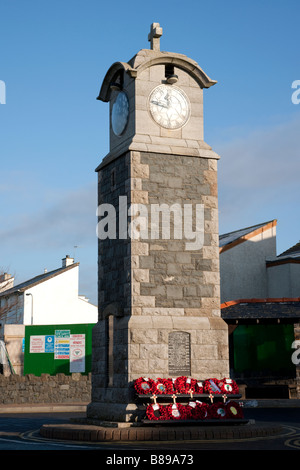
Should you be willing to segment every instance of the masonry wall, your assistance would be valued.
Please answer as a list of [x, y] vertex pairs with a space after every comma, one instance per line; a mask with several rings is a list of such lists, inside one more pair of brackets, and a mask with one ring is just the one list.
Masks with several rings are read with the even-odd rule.
[[91, 396], [91, 374], [85, 376], [78, 373], [74, 373], [70, 376], [59, 374], [52, 376], [48, 374], [43, 374], [39, 377], [30, 374], [23, 376], [14, 375], [6, 376], [0, 374], [0, 404], [19, 404], [26, 403], [30, 404], [37, 403], [89, 403]]
[[[221, 377], [228, 375], [228, 339], [227, 326], [220, 316], [219, 238], [218, 229], [217, 164], [215, 159], [192, 157], [178, 154], [170, 155], [160, 153], [132, 152], [132, 188], [131, 199], [148, 206], [148, 216], [154, 204], [179, 205], [184, 211], [184, 204], [192, 204], [193, 214], [193, 230], [195, 230], [196, 203], [204, 207], [204, 237], [202, 246], [187, 247], [187, 239], [174, 234], [174, 228], [178, 231], [178, 222], [171, 224], [170, 239], [163, 239], [162, 229], [159, 233], [159, 238], [152, 238], [148, 233], [148, 239], [132, 242], [132, 315], [129, 322], [130, 332], [129, 340], [130, 348], [129, 379], [133, 380], [144, 374], [148, 377], [164, 377], [169, 375], [168, 358], [168, 343], [169, 333], [173, 331], [183, 331], [190, 334], [191, 359], [191, 375], [198, 378], [211, 375]], [[182, 219], [182, 228], [186, 221]]]
[[[140, 288], [140, 294], [144, 296], [151, 295], [155, 297], [155, 307], [169, 307], [199, 309], [193, 314], [219, 315], [220, 297], [219, 257], [218, 248], [218, 211], [217, 188], [217, 160], [176, 155], [154, 154], [140, 152], [140, 163], [149, 168], [149, 177], [142, 179], [142, 191], [135, 191], [137, 195], [141, 192], [145, 199], [147, 193], [147, 201], [150, 215], [151, 205], [158, 204], [177, 205], [182, 209], [181, 230], [178, 226], [179, 219], [174, 223], [172, 213], [170, 219], [171, 225], [170, 240], [164, 240], [161, 230], [159, 234], [159, 239], [148, 239], [148, 256], [140, 256], [140, 268], [149, 273], [149, 278], [145, 280], [141, 279]], [[190, 241], [184, 237], [184, 229], [188, 222], [184, 216], [184, 205], [192, 205], [193, 232], [196, 225], [196, 205], [202, 205], [204, 210], [204, 233], [203, 240], [199, 240], [199, 245], [195, 240], [191, 240], [191, 249], [186, 244]], [[135, 152], [136, 159], [139, 153]]]
[[[169, 360], [169, 334], [175, 331], [188, 334], [190, 351], [190, 375], [199, 379], [210, 376], [222, 378], [228, 376], [228, 329], [220, 314], [219, 242], [218, 227], [217, 163], [215, 159], [157, 153], [132, 151], [111, 162], [99, 171], [99, 204], [108, 203], [118, 207], [118, 196], [128, 195], [128, 204], [141, 204], [150, 211], [153, 204], [179, 205], [183, 211], [185, 203], [193, 208], [193, 221], [195, 222], [196, 203], [204, 207], [204, 239], [196, 249], [187, 248], [186, 243], [192, 240], [174, 237], [174, 222], [171, 226], [170, 239], [164, 239], [160, 230], [157, 239], [142, 233], [140, 239], [105, 240], [99, 241], [99, 321], [93, 331], [93, 389], [92, 404], [89, 408], [89, 416], [104, 416], [108, 413], [116, 412], [114, 419], [122, 420], [124, 408], [128, 403], [126, 421], [130, 417], [132, 402], [129, 385], [138, 377], [168, 377], [170, 373]], [[113, 337], [110, 342], [108, 325], [105, 319], [109, 315], [113, 316]], [[111, 184], [111, 175], [115, 171], [115, 189]], [[113, 348], [110, 356], [109, 343]], [[109, 374], [110, 366], [112, 371], [110, 380]], [[149, 227], [154, 226], [151, 219]], [[114, 306], [119, 302], [119, 309]]]
[[[98, 264], [98, 282], [99, 288], [98, 293], [99, 319], [104, 318], [108, 314], [117, 312], [107, 311], [107, 308], [113, 304], [123, 311], [130, 308], [130, 281], [128, 273], [128, 269], [130, 269], [130, 244], [124, 233], [122, 239], [119, 232], [119, 200], [120, 196], [127, 196], [127, 201], [126, 212], [130, 201], [130, 191], [128, 191], [129, 177], [129, 154], [125, 154], [104, 167], [98, 174], [98, 205], [105, 208], [105, 204], [115, 208], [116, 212], [116, 238], [112, 238], [108, 236], [104, 239], [99, 239]], [[99, 217], [98, 230], [98, 238], [103, 231], [99, 224], [101, 219], [105, 225], [105, 218], [110, 214], [104, 213]], [[113, 220], [106, 219], [109, 225], [105, 226], [105, 232], [113, 227]]]

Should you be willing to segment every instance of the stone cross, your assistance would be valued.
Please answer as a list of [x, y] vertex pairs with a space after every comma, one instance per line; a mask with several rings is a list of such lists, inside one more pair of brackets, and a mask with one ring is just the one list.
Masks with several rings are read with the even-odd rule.
[[151, 42], [151, 49], [156, 51], [160, 51], [160, 38], [162, 35], [162, 28], [161, 28], [159, 23], [152, 23], [151, 27], [150, 32], [148, 35], [148, 41]]

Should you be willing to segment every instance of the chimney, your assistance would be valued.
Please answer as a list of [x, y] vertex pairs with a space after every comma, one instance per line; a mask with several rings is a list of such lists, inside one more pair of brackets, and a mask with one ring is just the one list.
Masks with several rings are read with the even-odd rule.
[[73, 264], [74, 262], [74, 258], [72, 258], [68, 255], [66, 255], [66, 257], [62, 259], [62, 267], [64, 268], [69, 266]]
[[14, 277], [7, 273], [4, 273], [0, 275], [0, 292], [3, 292], [13, 287], [14, 285]]

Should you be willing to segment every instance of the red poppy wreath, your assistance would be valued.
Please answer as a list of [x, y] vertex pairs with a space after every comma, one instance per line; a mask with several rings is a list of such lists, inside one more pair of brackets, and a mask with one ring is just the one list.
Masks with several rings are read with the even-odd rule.
[[190, 402], [188, 406], [190, 407], [190, 417], [191, 419], [202, 420], [207, 418], [208, 416], [208, 411], [209, 405], [205, 403], [199, 402], [201, 401], [198, 401], [194, 402]]
[[239, 389], [238, 386], [234, 380], [226, 378], [223, 378], [225, 379], [219, 381], [219, 384], [218, 384], [222, 392], [222, 393], [233, 394], [237, 394], [239, 393]]
[[203, 382], [201, 381], [196, 380], [195, 391], [196, 393], [200, 394], [204, 393], [203, 384]]
[[219, 385], [219, 380], [215, 378], [209, 378], [211, 379], [206, 379], [203, 383], [203, 387], [204, 393], [207, 393], [218, 394], [222, 393], [221, 389]]
[[187, 393], [187, 383], [186, 385], [187, 377], [185, 376], [179, 376], [181, 377], [177, 377], [174, 381], [174, 388], [176, 393], [180, 393], [183, 394]]
[[149, 404], [146, 409], [146, 415], [149, 420], [166, 420], [170, 419], [167, 406], [160, 405], [156, 403], [157, 404]]
[[225, 404], [219, 403], [215, 403], [209, 406], [209, 418], [212, 419], [225, 419], [228, 417], [227, 414], [227, 408]]
[[199, 388], [197, 384], [197, 380], [193, 378], [189, 378], [185, 376], [179, 376], [181, 377], [177, 377], [174, 381], [174, 388], [176, 393], [185, 394], [189, 394], [190, 392], [195, 393], [195, 392], [200, 393]]
[[143, 377], [140, 378], [135, 380], [134, 385], [134, 387], [137, 393], [141, 395], [142, 394], [152, 394], [154, 390], [154, 384], [155, 384], [154, 380], [153, 380], [149, 378], [141, 378]]
[[229, 401], [226, 405], [227, 413], [229, 418], [232, 419], [241, 419], [244, 417], [242, 408], [241, 407], [237, 402], [233, 401]]
[[167, 410], [167, 413], [169, 417], [168, 419], [175, 420], [186, 420], [190, 418], [190, 411], [188, 406], [177, 403], [175, 404], [170, 404], [166, 406]]
[[153, 393], [160, 394], [172, 394], [174, 390], [173, 389], [173, 383], [171, 379], [167, 379], [159, 378], [154, 382]]

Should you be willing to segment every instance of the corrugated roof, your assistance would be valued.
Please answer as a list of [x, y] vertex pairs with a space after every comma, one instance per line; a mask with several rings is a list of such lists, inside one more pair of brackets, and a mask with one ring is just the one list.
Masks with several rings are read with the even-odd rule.
[[0, 293], [0, 297], [4, 297], [13, 294], [17, 292], [23, 292], [32, 287], [48, 280], [69, 270], [79, 265], [79, 263], [73, 263], [73, 264], [66, 267], [62, 267], [55, 270], [50, 271], [34, 277], [34, 278], [28, 280], [17, 285], [12, 288], [7, 290]]

